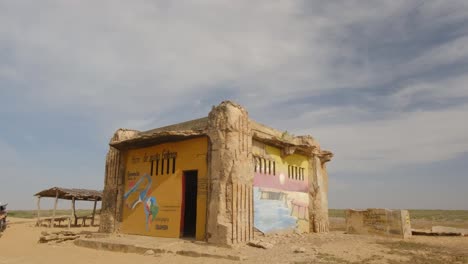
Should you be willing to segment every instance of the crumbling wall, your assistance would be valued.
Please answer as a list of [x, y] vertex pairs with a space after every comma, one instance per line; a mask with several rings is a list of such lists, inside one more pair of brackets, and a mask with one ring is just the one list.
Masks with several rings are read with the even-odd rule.
[[253, 236], [253, 209], [252, 194], [253, 172], [251, 151], [252, 145], [252, 139], [249, 119], [247, 111], [240, 106], [231, 102], [223, 102], [209, 112], [209, 117], [207, 133], [210, 140], [210, 151], [208, 168], [209, 178], [209, 187], [207, 229], [207, 240], [212, 243], [229, 244], [252, 240]]
[[393, 236], [404, 238], [408, 238], [412, 236], [409, 212], [406, 210], [371, 209], [363, 210], [356, 210], [348, 209], [346, 212], [346, 232], [350, 234], [363, 234], [370, 235]]
[[[110, 146], [106, 157], [105, 174], [105, 179], [100, 218], [100, 223], [99, 232], [110, 233], [116, 231], [121, 217], [122, 193], [121, 190], [123, 186], [123, 161], [122, 163], [123, 156], [120, 150]], [[139, 132], [134, 130], [119, 129], [115, 133], [110, 142], [112, 143], [128, 139], [134, 137]]]

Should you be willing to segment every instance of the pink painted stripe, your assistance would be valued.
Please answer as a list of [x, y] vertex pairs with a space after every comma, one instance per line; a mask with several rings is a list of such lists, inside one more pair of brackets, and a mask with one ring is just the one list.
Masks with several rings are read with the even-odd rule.
[[285, 183], [281, 184], [279, 179], [279, 175], [272, 175], [257, 173], [255, 173], [254, 180], [254, 186], [258, 187], [271, 188], [287, 191], [303, 192], [308, 193], [308, 180], [303, 181], [291, 179], [285, 176], [284, 182]]

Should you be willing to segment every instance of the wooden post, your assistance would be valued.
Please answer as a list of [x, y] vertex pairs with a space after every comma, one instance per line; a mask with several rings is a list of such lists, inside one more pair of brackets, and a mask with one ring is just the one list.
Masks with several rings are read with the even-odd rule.
[[97, 203], [97, 200], [94, 201], [94, 206], [92, 215], [91, 226], [92, 226], [94, 225], [95, 215]]
[[75, 197], [72, 197], [72, 212], [74, 221], [74, 225], [77, 226], [77, 220], [75, 206]]
[[41, 196], [37, 196], [37, 220], [36, 225], [39, 226], [40, 226], [40, 202]]
[[55, 227], [55, 220], [56, 212], [58, 201], [58, 190], [56, 190], [56, 194], [54, 206], [53, 214], [51, 222], [51, 226], [54, 227]]
[[74, 207], [73, 203], [74, 197], [72, 197], [71, 202], [71, 213], [70, 217], [68, 221], [68, 229], [70, 229], [72, 219], [74, 218]]

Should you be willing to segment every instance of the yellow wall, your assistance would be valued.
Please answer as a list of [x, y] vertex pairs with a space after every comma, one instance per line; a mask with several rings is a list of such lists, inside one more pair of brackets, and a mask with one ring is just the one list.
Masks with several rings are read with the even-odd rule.
[[305, 168], [305, 172], [306, 180], [308, 179], [309, 175], [308, 176], [309, 164], [308, 157], [304, 155], [296, 154], [289, 155], [284, 158], [281, 158], [281, 151], [279, 148], [275, 147], [256, 141], [254, 141], [253, 148], [253, 155], [268, 158], [275, 161], [276, 165], [276, 173], [279, 175], [281, 172], [287, 176], [288, 170], [288, 165]]
[[288, 166], [288, 165], [305, 168], [305, 175], [308, 176], [308, 172], [309, 164], [308, 159], [306, 156], [298, 154], [293, 154], [288, 156], [284, 158], [281, 158], [280, 153], [280, 149], [272, 146], [266, 145], [266, 153], [268, 153], [275, 161], [277, 165], [277, 172], [279, 167], [279, 171], [285, 173], [287, 176]]
[[[198, 170], [197, 210], [196, 239], [203, 240], [205, 236], [207, 181], [207, 154], [208, 144], [207, 137], [202, 137], [178, 142], [162, 144], [150, 147], [128, 150], [125, 156], [126, 163], [125, 174], [125, 193], [131, 191], [133, 185], [143, 178], [140, 185], [124, 199], [122, 230], [123, 233], [163, 237], [180, 237], [180, 231], [182, 196], [182, 179], [183, 171]], [[164, 174], [161, 176], [161, 160], [159, 164], [159, 172], [156, 176], [156, 166], [154, 161], [152, 176], [145, 176], [151, 174], [151, 157], [155, 158], [158, 154], [163, 156], [165, 152], [176, 153], [176, 171], [172, 174], [172, 158], [170, 162], [170, 173], [166, 173], [166, 162], [164, 162]], [[154, 208], [153, 212], [157, 212], [154, 220], [150, 209], [148, 225], [148, 230], [144, 204], [150, 205], [146, 208]], [[139, 200], [140, 195], [142, 202], [137, 203], [133, 210], [131, 207], [134, 202]], [[151, 201], [154, 205], [154, 198], [158, 206], [151, 207]], [[151, 179], [150, 185], [147, 177]], [[148, 186], [148, 192], [144, 193]]]

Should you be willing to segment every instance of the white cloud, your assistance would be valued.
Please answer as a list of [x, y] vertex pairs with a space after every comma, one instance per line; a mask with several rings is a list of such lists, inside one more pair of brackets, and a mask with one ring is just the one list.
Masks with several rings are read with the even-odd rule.
[[383, 2], [366, 7], [358, 2], [344, 2], [339, 5], [318, 3], [307, 6], [301, 1], [207, 1], [199, 2], [105, 1], [101, 2], [83, 1], [74, 3], [57, 1], [25, 2], [12, 1], [4, 4], [0, 12], [0, 40], [8, 45], [11, 50], [16, 69], [21, 78], [34, 81], [34, 87], [25, 92], [33, 102], [38, 102], [54, 108], [66, 108], [72, 106], [129, 114], [161, 110], [170, 106], [171, 102], [192, 100], [228, 86], [241, 96], [255, 90], [254, 96], [244, 100], [255, 100], [261, 104], [266, 93], [273, 101], [291, 99], [305, 94], [344, 87], [369, 85], [371, 71], [356, 67], [353, 62], [359, 59], [360, 54], [356, 53], [353, 46], [341, 41], [353, 23], [371, 23], [383, 18], [376, 10], [385, 9], [390, 16], [400, 10], [402, 1]]
[[[183, 1], [82, 1], [50, 1], [5, 1], [0, 4], [0, 48], [8, 49], [7, 60], [0, 60], [0, 76], [21, 80], [21, 95], [28, 104], [17, 107], [33, 109], [39, 107], [87, 115], [110, 136], [109, 127], [134, 126], [141, 129], [158, 122], [158, 113], [164, 113], [176, 106], [184, 106], [198, 113], [203, 106], [198, 103], [216, 93], [220, 99], [226, 91], [250, 107], [251, 112], [270, 109], [283, 101], [295, 102], [308, 96], [317, 96], [326, 91], [363, 87], [370, 89], [382, 83], [389, 83], [408, 74], [418, 74], [432, 68], [467, 59], [464, 37], [433, 48], [413, 60], [390, 64], [390, 55], [375, 62], [366, 57], [366, 48], [376, 41], [389, 45], [402, 39], [412, 39], [406, 23], [413, 10], [421, 10], [421, 23], [452, 23], [468, 17], [461, 7], [466, 1], [437, 1], [420, 5], [406, 1], [345, 1], [341, 2], [259, 1]], [[385, 120], [350, 123], [339, 116], [372, 119], [375, 113], [358, 105], [345, 107], [336, 104], [316, 112], [306, 111], [297, 117], [285, 122], [317, 137], [324, 146], [336, 152], [336, 165], [341, 169], [367, 169], [370, 162], [377, 167], [408, 162], [422, 162], [448, 158], [467, 148], [463, 143], [467, 128], [463, 123], [464, 106], [438, 111], [402, 113], [397, 111]], [[456, 98], [466, 93], [464, 76], [450, 81], [431, 83], [416, 80], [395, 95], [386, 99], [381, 103], [395, 105], [396, 110], [419, 101], [421, 92], [429, 100]], [[335, 124], [321, 123], [328, 115]], [[362, 37], [362, 43], [354, 43]]]
[[441, 80], [437, 80], [430, 82], [420, 82], [412, 83], [401, 88], [401, 90], [394, 94], [389, 98], [395, 107], [399, 108], [403, 108], [419, 102], [430, 102], [435, 104], [442, 101], [466, 98], [468, 97], [468, 88], [466, 85], [468, 82], [468, 76], [462, 75], [447, 79]]
[[[382, 171], [399, 165], [420, 163], [421, 164], [442, 160], [446, 160], [455, 157], [461, 153], [468, 151], [468, 127], [466, 123], [466, 113], [468, 113], [468, 105], [461, 106], [439, 111], [424, 111], [401, 113], [390, 119], [361, 122], [343, 125], [338, 124], [321, 126], [317, 124], [315, 128], [298, 131], [304, 134], [311, 134], [317, 138], [324, 148], [332, 150], [336, 155], [332, 164], [333, 170], [346, 171]], [[346, 108], [341, 110], [346, 117]]]
[[421, 55], [414, 59], [406, 63], [403, 66], [400, 73], [408, 75], [422, 72], [433, 69], [435, 67], [439, 67], [453, 64], [459, 62], [465, 62], [468, 58], [468, 52], [466, 48], [468, 45], [468, 37], [461, 37], [454, 40], [435, 47], [430, 49], [426, 51]]

